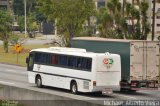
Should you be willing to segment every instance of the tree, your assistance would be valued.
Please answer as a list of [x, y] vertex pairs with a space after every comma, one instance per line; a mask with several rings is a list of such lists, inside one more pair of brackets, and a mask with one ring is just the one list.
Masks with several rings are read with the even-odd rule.
[[125, 32], [124, 30], [126, 30], [126, 23], [123, 15], [122, 4], [118, 1], [120, 0], [110, 0], [109, 2], [108, 0], [107, 7], [103, 8], [102, 7], [99, 11], [98, 9], [98, 16], [99, 24], [100, 34], [101, 32], [100, 36], [104, 37], [115, 38], [119, 38], [123, 39], [125, 37], [123, 36]]
[[[35, 10], [36, 6], [36, 0], [26, 0], [26, 7], [27, 21], [27, 30], [29, 34], [30, 30], [32, 32], [35, 28], [36, 24], [35, 26], [36, 18], [36, 14], [37, 14]], [[24, 0], [14, 0], [13, 3], [13, 9], [14, 13], [17, 17], [17, 20], [16, 21], [18, 22], [19, 28], [21, 32], [24, 30]], [[34, 29], [33, 27], [34, 25]]]
[[122, 7], [122, 13], [124, 17], [124, 11], [126, 4], [126, 0], [123, 0]]
[[46, 21], [47, 20], [45, 16], [41, 13], [37, 12], [36, 17], [36, 22], [38, 23], [39, 27], [39, 31], [40, 33], [42, 28], [41, 27], [41, 23]]
[[144, 0], [140, 3], [140, 10], [142, 18], [142, 37], [141, 38], [146, 40], [147, 39], [147, 35], [150, 31], [149, 24], [147, 21], [147, 11], [149, 7], [148, 3]]
[[24, 20], [24, 16], [18, 16], [18, 20], [17, 20], [19, 27], [20, 32], [24, 31], [25, 27], [24, 22], [25, 18]]
[[[13, 0], [13, 6], [12, 4], [14, 14], [20, 16], [24, 15], [24, 0]], [[28, 16], [30, 13], [35, 11], [36, 0], [35, 2], [35, 0], [26, 0], [26, 8], [27, 12], [26, 10], [27, 14]]]
[[126, 16], [128, 17], [128, 21], [131, 22], [131, 32], [128, 33], [127, 37], [130, 39], [141, 39], [146, 40], [147, 38], [148, 33], [150, 32], [149, 23], [147, 21], [147, 11], [149, 7], [147, 2], [144, 0], [140, 2], [138, 2], [139, 9], [135, 8], [134, 4], [127, 3], [126, 6]]
[[38, 25], [37, 25], [35, 13], [30, 13], [30, 14], [27, 18], [27, 28], [28, 26], [27, 31], [29, 33], [31, 33], [38, 29]]
[[141, 34], [139, 33], [137, 33], [140, 27], [139, 28], [140, 22], [140, 14], [138, 9], [136, 9], [134, 5], [131, 5], [130, 10], [130, 19], [129, 19], [131, 22], [131, 33], [130, 31], [131, 35], [130, 37], [129, 35], [129, 38], [134, 39], [140, 39]]
[[144, 0], [140, 2], [138, 2], [139, 9], [135, 8], [134, 4], [127, 3], [126, 8], [126, 16], [128, 17], [128, 21], [131, 22], [131, 32], [129, 32], [127, 37], [130, 39], [141, 39], [146, 40], [147, 38], [147, 36], [150, 31], [149, 25], [147, 21], [147, 11], [149, 7], [147, 2]]
[[106, 8], [101, 11], [100, 9], [99, 12], [98, 18], [99, 20], [99, 26], [102, 37], [117, 38], [119, 38], [124, 39], [122, 38], [131, 39], [147, 39], [147, 36], [150, 31], [149, 25], [147, 21], [147, 11], [149, 6], [148, 5], [146, 1], [144, 0], [140, 2], [138, 2], [139, 8], [139, 9], [136, 8], [134, 4], [131, 4], [127, 2], [125, 1], [127, 0], [123, 0], [123, 7], [122, 4], [117, 0], [109, 0]]
[[0, 38], [3, 42], [4, 49], [7, 54], [8, 52], [8, 44], [11, 33], [12, 27], [12, 18], [9, 12], [8, 14], [8, 11], [3, 9], [0, 9], [0, 15], [1, 13], [0, 18]]
[[19, 16], [24, 15], [24, 0], [14, 0], [13, 2], [13, 6], [12, 4], [14, 14]]
[[57, 25], [59, 29], [58, 29], [60, 33], [64, 35], [64, 34], [68, 34], [66, 38], [66, 39], [69, 43], [70, 46], [70, 42], [73, 37], [78, 36], [78, 35], [82, 29], [82, 26], [87, 19], [91, 16], [93, 16], [94, 6], [94, 4], [92, 0], [60, 0], [62, 1], [54, 0], [38, 0], [39, 5], [39, 9], [47, 18], [49, 20], [54, 22], [56, 18], [57, 22]]
[[98, 20], [99, 23], [98, 28], [100, 32], [100, 37], [110, 37], [112, 30], [111, 31], [113, 23], [113, 19], [109, 14], [106, 8], [103, 7], [99, 9], [98, 12], [98, 18], [97, 16]]

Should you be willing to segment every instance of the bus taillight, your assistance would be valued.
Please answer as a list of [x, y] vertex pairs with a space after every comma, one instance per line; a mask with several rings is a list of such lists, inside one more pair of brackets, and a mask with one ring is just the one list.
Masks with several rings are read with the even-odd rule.
[[96, 81], [93, 81], [93, 86], [96, 86]]

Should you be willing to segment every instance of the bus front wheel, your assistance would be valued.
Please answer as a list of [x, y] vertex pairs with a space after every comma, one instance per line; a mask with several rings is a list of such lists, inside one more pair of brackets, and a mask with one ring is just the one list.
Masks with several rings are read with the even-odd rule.
[[37, 76], [36, 79], [36, 84], [38, 88], [42, 88], [42, 80], [40, 76]]
[[77, 94], [78, 93], [77, 84], [75, 81], [71, 83], [71, 91], [73, 94]]

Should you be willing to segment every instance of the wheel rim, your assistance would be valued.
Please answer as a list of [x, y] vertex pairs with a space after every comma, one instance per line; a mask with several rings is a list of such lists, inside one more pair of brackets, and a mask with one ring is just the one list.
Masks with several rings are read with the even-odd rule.
[[77, 92], [77, 88], [75, 84], [73, 84], [72, 88], [72, 92], [75, 93]]
[[38, 78], [37, 81], [37, 86], [40, 87], [41, 85], [41, 79]]

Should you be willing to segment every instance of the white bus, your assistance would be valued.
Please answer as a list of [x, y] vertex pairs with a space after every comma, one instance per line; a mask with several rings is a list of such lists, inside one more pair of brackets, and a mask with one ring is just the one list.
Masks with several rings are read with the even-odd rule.
[[78, 92], [100, 92], [106, 89], [120, 88], [119, 87], [119, 83], [121, 79], [121, 63], [120, 56], [116, 54], [104, 53], [96, 53], [88, 52], [84, 49], [70, 48], [55, 47], [52, 47], [48, 48], [43, 48], [31, 50], [29, 56], [26, 60], [27, 64], [28, 75], [28, 79], [29, 83], [34, 83], [39, 87], [45, 86], [49, 86], [71, 90], [71, 92], [75, 94]]

